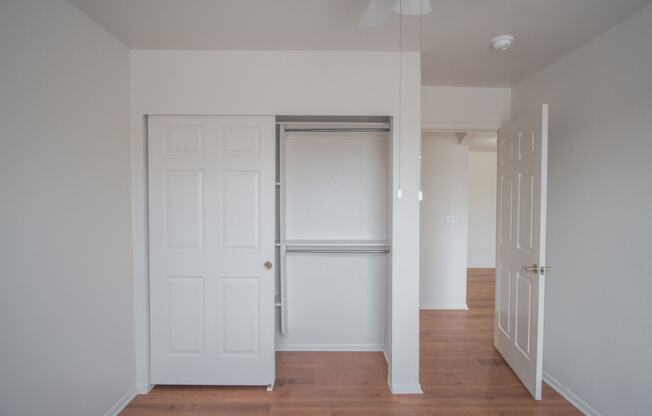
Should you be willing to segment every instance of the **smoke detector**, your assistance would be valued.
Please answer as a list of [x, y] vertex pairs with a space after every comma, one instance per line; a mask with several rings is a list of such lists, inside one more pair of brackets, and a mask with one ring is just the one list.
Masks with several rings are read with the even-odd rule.
[[514, 40], [514, 36], [510, 35], [500, 35], [493, 38], [490, 42], [492, 49], [496, 51], [504, 51], [508, 49], [512, 44]]

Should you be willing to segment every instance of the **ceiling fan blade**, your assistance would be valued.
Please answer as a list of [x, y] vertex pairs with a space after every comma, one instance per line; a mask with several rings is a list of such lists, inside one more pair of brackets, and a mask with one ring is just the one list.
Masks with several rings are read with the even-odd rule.
[[365, 26], [376, 26], [384, 22], [397, 1], [395, 0], [370, 0], [369, 5], [365, 13], [360, 21], [360, 25]]

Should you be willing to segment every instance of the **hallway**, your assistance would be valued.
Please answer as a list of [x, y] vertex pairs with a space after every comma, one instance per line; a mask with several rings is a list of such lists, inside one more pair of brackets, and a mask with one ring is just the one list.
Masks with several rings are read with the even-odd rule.
[[271, 394], [258, 387], [202, 387], [158, 386], [148, 396], [137, 396], [120, 415], [127, 416], [176, 415], [180, 416], [225, 415], [359, 416], [368, 415], [403, 416], [472, 416], [581, 415], [576, 409], [552, 389], [544, 384], [543, 399], [539, 402], [533, 400], [525, 388], [493, 347], [494, 277], [486, 272], [470, 272], [468, 284], [468, 311], [421, 311], [421, 384], [425, 394], [416, 396], [392, 396], [386, 384], [386, 363], [381, 353], [357, 352], [277, 352], [277, 384]]

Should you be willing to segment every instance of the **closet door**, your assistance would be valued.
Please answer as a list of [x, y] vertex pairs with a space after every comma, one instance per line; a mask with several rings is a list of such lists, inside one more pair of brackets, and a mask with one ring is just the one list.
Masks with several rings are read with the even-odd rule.
[[275, 208], [274, 199], [274, 117], [150, 116], [149, 121], [149, 182], [151, 383], [156, 384], [264, 385], [273, 383], [275, 377], [274, 348], [274, 273], [273, 269]]

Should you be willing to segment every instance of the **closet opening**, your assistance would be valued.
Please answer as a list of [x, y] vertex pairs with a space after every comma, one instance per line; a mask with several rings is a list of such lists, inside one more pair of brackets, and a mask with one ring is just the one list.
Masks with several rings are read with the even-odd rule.
[[276, 351], [351, 351], [386, 352], [389, 344], [389, 300], [391, 284], [391, 187], [392, 129], [390, 117], [278, 116], [276, 120], [276, 265]]

